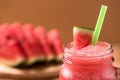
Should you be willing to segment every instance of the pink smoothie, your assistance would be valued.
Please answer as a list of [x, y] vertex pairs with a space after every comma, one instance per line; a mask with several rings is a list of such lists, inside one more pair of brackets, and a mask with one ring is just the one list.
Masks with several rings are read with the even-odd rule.
[[112, 65], [112, 51], [113, 53], [112, 48], [113, 47], [109, 44], [105, 42], [98, 42], [97, 45], [93, 46], [95, 45], [89, 45], [79, 50], [76, 50], [73, 45], [72, 43], [68, 43], [65, 45], [63, 61], [64, 62], [61, 68], [60, 73], [60, 80], [115, 80], [117, 75], [117, 71], [116, 70]]

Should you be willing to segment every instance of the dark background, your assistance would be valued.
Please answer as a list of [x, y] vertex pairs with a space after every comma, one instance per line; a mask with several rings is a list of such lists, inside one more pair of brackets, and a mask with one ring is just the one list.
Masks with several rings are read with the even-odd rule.
[[19, 21], [23, 23], [31, 23], [35, 26], [37, 25], [41, 25], [45, 26], [47, 31], [48, 31], [53, 28], [57, 28], [59, 31], [63, 42], [71, 41], [72, 39], [72, 28], [74, 25], [78, 25], [87, 26], [93, 28], [94, 28], [97, 20], [100, 9], [102, 4], [104, 4], [108, 6], [108, 9], [103, 26], [102, 31], [100, 36], [100, 40], [102, 40], [113, 43], [120, 42], [120, 0], [0, 0], [0, 24], [7, 22], [10, 23], [15, 21]]

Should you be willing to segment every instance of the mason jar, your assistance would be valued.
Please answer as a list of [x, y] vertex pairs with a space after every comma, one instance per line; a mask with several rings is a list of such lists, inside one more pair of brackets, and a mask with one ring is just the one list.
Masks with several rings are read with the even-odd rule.
[[[113, 51], [111, 44], [104, 42], [99, 42], [100, 45], [106, 45], [106, 47], [102, 49], [98, 48], [98, 50], [95, 50], [90, 47], [88, 47], [87, 51], [85, 50], [78, 50], [74, 49], [73, 44], [73, 42], [68, 42], [70, 43], [66, 43], [64, 48], [63, 63], [60, 70], [59, 76], [59, 80], [115, 80], [117, 76], [117, 72], [116, 68], [112, 66], [113, 59], [112, 55]], [[91, 54], [91, 55], [89, 54], [90, 52]], [[88, 54], [90, 55], [85, 55]], [[91, 50], [88, 50], [89, 49]], [[92, 55], [93, 54], [95, 55]]]

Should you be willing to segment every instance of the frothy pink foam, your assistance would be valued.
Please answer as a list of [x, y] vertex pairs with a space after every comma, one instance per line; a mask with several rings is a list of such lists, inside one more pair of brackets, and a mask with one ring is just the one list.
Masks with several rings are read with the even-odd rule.
[[100, 41], [96, 44], [98, 45], [89, 45], [79, 50], [76, 50], [78, 55], [81, 56], [98, 56], [105, 55], [110, 53], [110, 50], [109, 50], [111, 47], [111, 45], [105, 42], [102, 42]]

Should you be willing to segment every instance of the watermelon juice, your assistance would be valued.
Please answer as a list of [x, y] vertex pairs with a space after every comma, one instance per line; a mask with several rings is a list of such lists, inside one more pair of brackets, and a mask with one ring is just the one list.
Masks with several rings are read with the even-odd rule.
[[60, 80], [115, 80], [117, 76], [117, 74], [116, 67], [115, 69], [112, 65], [112, 59], [113, 61], [112, 55], [112, 51], [113, 53], [112, 46], [108, 43], [104, 42], [100, 42], [100, 40], [95, 46], [93, 45], [89, 45], [79, 50], [76, 50], [74, 47], [72, 42], [66, 44], [65, 46], [64, 53], [65, 51], [63, 58], [63, 65], [61, 66], [60, 75]]

